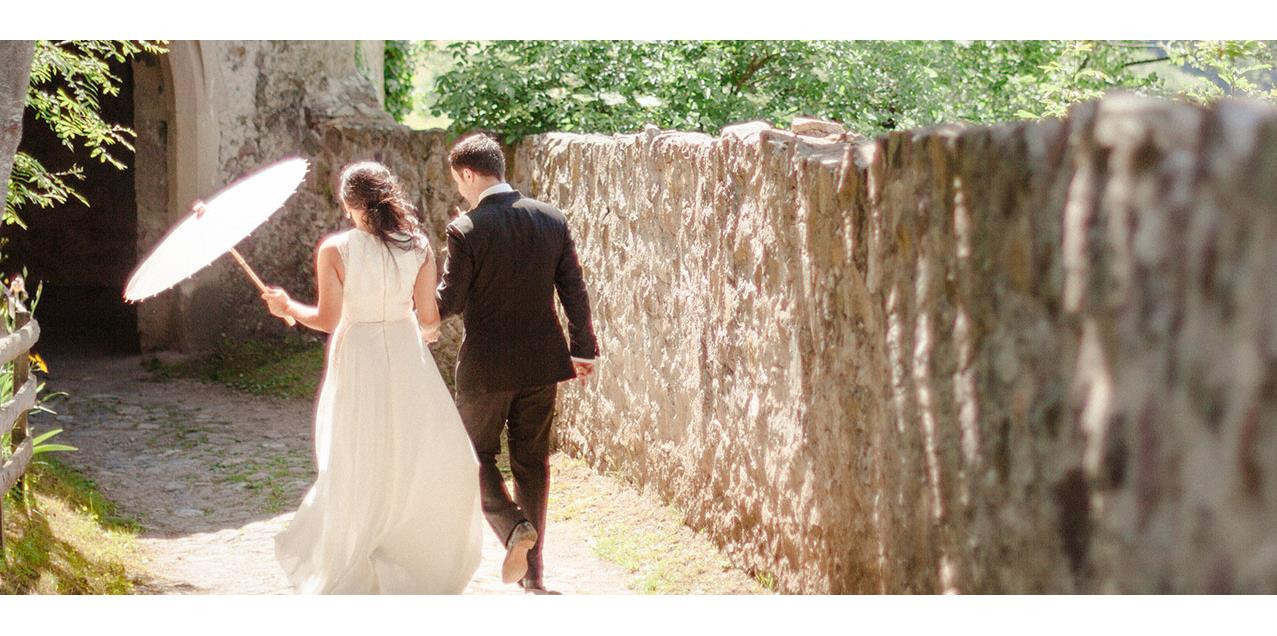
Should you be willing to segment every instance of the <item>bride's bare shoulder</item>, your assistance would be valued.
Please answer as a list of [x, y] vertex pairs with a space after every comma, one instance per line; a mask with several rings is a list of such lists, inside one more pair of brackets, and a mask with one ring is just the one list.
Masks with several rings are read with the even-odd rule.
[[337, 251], [341, 249], [348, 240], [351, 230], [339, 232], [326, 235], [319, 240], [316, 246], [316, 251]]
[[349, 238], [350, 230], [327, 235], [320, 239], [315, 250], [317, 260], [325, 260], [332, 259], [338, 262], [343, 261], [347, 242]]

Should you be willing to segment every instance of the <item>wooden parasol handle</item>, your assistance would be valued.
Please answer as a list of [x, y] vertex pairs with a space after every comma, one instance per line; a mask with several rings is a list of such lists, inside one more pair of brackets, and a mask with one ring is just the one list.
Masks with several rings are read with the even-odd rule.
[[[258, 288], [261, 292], [266, 293], [268, 289], [263, 282], [236, 249], [232, 248], [228, 251], [250, 279]], [[291, 327], [296, 324], [296, 320], [290, 316], [285, 316], [284, 319], [287, 325]]]

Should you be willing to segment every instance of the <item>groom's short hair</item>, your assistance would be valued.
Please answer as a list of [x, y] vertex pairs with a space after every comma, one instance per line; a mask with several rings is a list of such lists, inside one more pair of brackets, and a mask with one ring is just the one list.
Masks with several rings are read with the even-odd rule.
[[468, 168], [477, 173], [505, 180], [505, 159], [500, 144], [493, 138], [483, 133], [473, 133], [459, 139], [451, 149], [448, 158], [450, 166], [454, 169], [459, 171], [463, 168]]

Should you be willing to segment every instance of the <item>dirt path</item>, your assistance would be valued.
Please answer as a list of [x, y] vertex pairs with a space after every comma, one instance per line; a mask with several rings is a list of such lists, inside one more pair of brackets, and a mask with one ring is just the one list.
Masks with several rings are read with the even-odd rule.
[[[137, 519], [143, 528], [138, 542], [146, 558], [140, 590], [146, 593], [251, 594], [291, 592], [273, 556], [273, 537], [287, 522], [313, 479], [311, 402], [254, 397], [216, 385], [189, 380], [151, 381], [137, 357], [59, 359], [48, 382], [52, 389], [67, 391], [74, 397], [55, 404], [57, 425], [65, 430], [58, 439], [81, 449], [60, 457], [96, 481], [101, 491], [118, 504], [121, 513]], [[545, 558], [547, 588], [569, 594], [628, 594], [629, 573], [593, 555], [589, 530], [572, 521], [549, 521]], [[504, 552], [491, 532], [485, 534], [483, 561], [467, 593], [520, 594], [519, 588], [499, 581], [499, 565]], [[42, 429], [51, 426], [46, 414], [36, 424]]]

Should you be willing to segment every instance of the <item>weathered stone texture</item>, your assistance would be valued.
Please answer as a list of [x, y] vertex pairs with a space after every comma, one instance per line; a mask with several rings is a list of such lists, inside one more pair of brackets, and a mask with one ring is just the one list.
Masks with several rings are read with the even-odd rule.
[[7, 183], [12, 165], [13, 156], [21, 139], [21, 133], [34, 41], [0, 41], [0, 187]]
[[565, 209], [577, 237], [604, 357], [594, 379], [564, 388], [558, 424], [559, 443], [602, 469], [618, 470], [680, 505], [692, 526], [709, 532], [744, 566], [773, 573], [785, 590], [811, 592], [1277, 592], [1277, 183], [1277, 111], [1232, 101], [1212, 109], [1120, 96], [1077, 107], [1062, 121], [893, 133], [866, 144], [824, 142], [746, 123], [720, 137], [655, 131], [613, 137], [552, 134], [526, 139], [515, 151], [516, 186]]
[[[132, 67], [134, 106], [133, 127], [136, 133], [133, 178], [136, 197], [137, 252], [139, 260], [161, 241], [182, 216], [183, 209], [177, 209], [176, 196], [170, 196], [170, 144], [177, 128], [171, 103], [173, 87], [165, 82], [165, 74], [159, 57], [143, 56], [134, 60]], [[180, 347], [181, 340], [176, 293], [165, 293], [137, 305], [139, 346], [142, 351], [152, 351]]]

